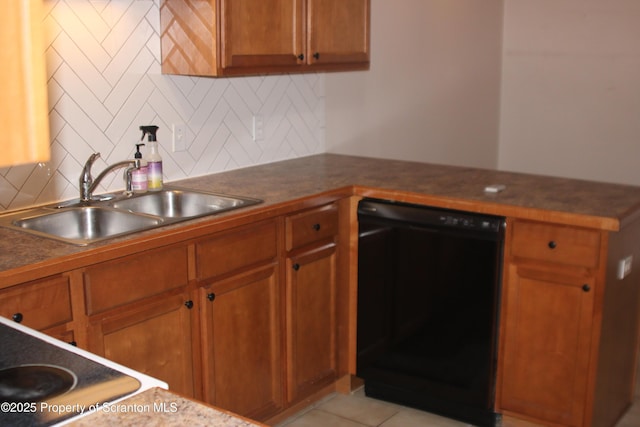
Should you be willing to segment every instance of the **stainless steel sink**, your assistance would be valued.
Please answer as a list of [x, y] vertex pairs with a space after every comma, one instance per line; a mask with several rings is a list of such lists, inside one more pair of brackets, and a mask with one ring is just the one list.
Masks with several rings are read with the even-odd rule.
[[13, 225], [24, 230], [76, 244], [87, 244], [92, 242], [159, 226], [164, 222], [162, 218], [135, 214], [101, 207], [88, 206], [69, 208], [49, 213], [41, 211], [12, 221]]
[[14, 212], [0, 215], [0, 226], [7, 227], [77, 245], [85, 245], [101, 240], [129, 234], [191, 219], [240, 208], [263, 202], [257, 199], [182, 189], [173, 187], [159, 191], [140, 194], [124, 194], [85, 202], [77, 200]]
[[111, 207], [137, 213], [143, 213], [168, 218], [192, 218], [222, 212], [255, 203], [255, 199], [251, 199], [176, 189], [170, 189], [157, 192], [151, 192], [140, 196], [111, 203]]

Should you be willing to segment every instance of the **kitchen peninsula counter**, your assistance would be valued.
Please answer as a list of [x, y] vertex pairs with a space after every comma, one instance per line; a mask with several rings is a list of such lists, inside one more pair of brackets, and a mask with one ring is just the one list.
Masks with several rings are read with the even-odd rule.
[[[324, 154], [177, 181], [170, 186], [263, 199], [262, 203], [79, 247], [2, 228], [0, 234], [0, 285], [5, 318], [31, 319], [32, 327], [105, 356], [159, 378], [178, 392], [262, 421], [277, 422], [330, 390], [351, 390], [356, 369], [358, 234], [356, 204], [358, 197], [372, 197], [506, 217], [495, 411], [505, 415], [560, 425], [611, 427], [631, 402], [637, 356], [640, 271], [630, 265], [640, 258], [640, 187], [470, 168], [328, 154]], [[234, 358], [214, 349], [230, 345], [217, 325], [234, 324], [239, 319], [248, 342], [270, 347], [270, 366], [277, 368], [261, 380], [260, 389], [268, 392], [251, 400], [252, 408], [243, 409], [244, 401], [216, 401], [215, 386], [220, 379], [212, 360], [234, 369], [237, 355], [258, 354], [235, 348]], [[287, 325], [313, 324], [312, 339], [325, 339], [327, 352], [309, 379], [296, 376], [315, 362], [308, 357], [295, 358], [297, 350], [311, 347]], [[164, 370], [166, 354], [152, 346], [141, 346], [139, 358], [120, 343], [164, 341], [169, 334], [178, 344], [171, 370]], [[236, 371], [238, 389], [254, 382], [262, 360], [249, 359]], [[321, 289], [326, 297], [314, 312], [294, 299], [298, 289]], [[235, 316], [236, 310], [212, 310], [212, 302], [226, 308], [229, 301], [241, 301], [247, 312], [260, 314], [276, 323]], [[530, 387], [525, 367], [548, 383], [543, 387]], [[507, 186], [501, 193], [486, 193], [485, 187], [496, 184]], [[557, 343], [540, 358], [537, 344]], [[333, 326], [328, 328], [323, 318], [335, 312]], [[548, 400], [550, 389], [564, 397]], [[245, 396], [241, 390], [226, 397]], [[228, 313], [220, 321], [214, 313]]]
[[88, 415], [68, 424], [74, 427], [107, 427], [115, 425], [123, 427], [132, 426], [150, 426], [177, 427], [188, 426], [195, 427], [199, 426], [216, 427], [258, 427], [264, 425], [208, 406], [180, 396], [169, 391], [158, 388], [153, 388], [108, 406], [108, 410], [99, 411]]
[[[39, 277], [43, 272], [52, 274], [81, 265], [87, 259], [107, 259], [149, 246], [159, 239], [166, 243], [186, 238], [185, 233], [216, 223], [222, 228], [276, 214], [293, 208], [304, 207], [306, 198], [326, 196], [328, 200], [355, 195], [384, 198], [450, 208], [613, 231], [617, 231], [640, 216], [640, 187], [472, 168], [329, 154], [322, 154], [178, 181], [168, 184], [186, 188], [260, 198], [263, 203], [238, 210], [188, 221], [80, 247], [0, 227], [0, 288], [31, 279], [29, 271], [40, 266]], [[499, 193], [485, 193], [484, 187], [493, 184], [505, 184], [507, 189]]]

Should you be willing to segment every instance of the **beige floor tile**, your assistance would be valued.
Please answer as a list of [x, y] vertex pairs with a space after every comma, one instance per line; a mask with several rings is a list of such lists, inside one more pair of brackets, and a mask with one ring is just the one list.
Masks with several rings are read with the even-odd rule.
[[334, 414], [316, 409], [313, 409], [294, 419], [287, 421], [282, 427], [365, 427], [366, 425], [347, 419], [341, 417]]
[[378, 426], [398, 412], [398, 406], [389, 403], [365, 397], [359, 394], [355, 394], [349, 396], [338, 394], [336, 396], [317, 408], [320, 410], [325, 411], [339, 416], [345, 418], [353, 420], [368, 426]]
[[408, 409], [404, 409], [379, 426], [382, 427], [466, 427], [470, 425], [457, 421], [426, 412]]
[[636, 427], [640, 426], [640, 400], [636, 400], [635, 402], [627, 412], [618, 423], [615, 427]]
[[[366, 397], [361, 389], [350, 395], [334, 394], [317, 403], [306, 410], [278, 425], [278, 427], [465, 427], [469, 425], [433, 414]], [[634, 404], [615, 427], [640, 427], [640, 400], [636, 400]], [[538, 424], [525, 422], [518, 419], [503, 419], [502, 427], [538, 427]]]

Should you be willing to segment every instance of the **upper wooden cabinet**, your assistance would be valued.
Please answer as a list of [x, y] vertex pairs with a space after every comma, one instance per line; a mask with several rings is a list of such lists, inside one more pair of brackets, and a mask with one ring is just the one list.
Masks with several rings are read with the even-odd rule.
[[0, 160], [0, 167], [26, 163], [48, 161], [50, 156], [50, 147], [46, 73], [43, 28], [43, 8], [42, 1], [2, 1], [0, 5], [0, 61], [3, 65], [0, 71], [0, 114], [3, 133], [3, 137], [0, 141], [0, 149], [2, 153]]
[[161, 7], [162, 73], [207, 76], [223, 76], [314, 71], [330, 71], [367, 69], [369, 65], [369, 40], [370, 0], [218, 0], [200, 1], [164, 0]]

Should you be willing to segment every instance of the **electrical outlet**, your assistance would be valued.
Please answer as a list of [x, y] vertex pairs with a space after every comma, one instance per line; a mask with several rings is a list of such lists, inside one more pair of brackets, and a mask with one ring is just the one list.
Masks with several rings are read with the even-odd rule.
[[172, 148], [173, 152], [186, 151], [186, 128], [184, 123], [178, 123], [172, 125]]
[[253, 140], [257, 142], [258, 141], [263, 141], [264, 139], [264, 119], [262, 115], [257, 114], [253, 116]]
[[633, 256], [629, 256], [619, 261], [617, 275], [618, 280], [622, 280], [630, 274], [632, 269], [632, 264]]

